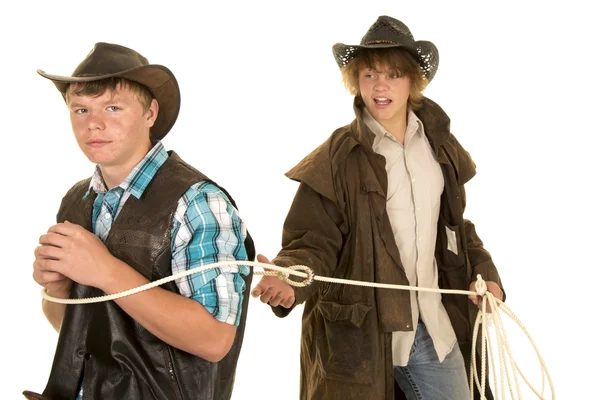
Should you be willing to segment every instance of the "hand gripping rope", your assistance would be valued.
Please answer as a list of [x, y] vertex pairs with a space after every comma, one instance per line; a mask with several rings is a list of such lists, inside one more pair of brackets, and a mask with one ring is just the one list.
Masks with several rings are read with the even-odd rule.
[[[545, 363], [533, 339], [524, 326], [511, 309], [503, 302], [495, 297], [488, 291], [484, 280], [479, 275], [475, 285], [476, 291], [439, 289], [357, 281], [318, 276], [307, 266], [297, 265], [286, 268], [264, 263], [248, 261], [224, 261], [198, 267], [131, 289], [110, 295], [81, 299], [65, 299], [53, 297], [47, 294], [45, 288], [41, 291], [43, 298], [52, 302], [64, 304], [84, 304], [102, 302], [129, 296], [180, 278], [212, 268], [243, 265], [262, 268], [264, 271], [254, 271], [254, 275], [276, 276], [292, 286], [301, 287], [309, 285], [314, 281], [318, 281], [378, 288], [408, 290], [451, 294], [478, 295], [483, 298], [482, 309], [491, 308], [491, 313], [479, 311], [475, 322], [470, 373], [471, 400], [474, 400], [474, 389], [476, 385], [481, 395], [480, 399], [485, 400], [486, 366], [486, 356], [489, 356], [494, 384], [494, 393], [499, 396], [498, 387], [501, 389], [500, 400], [507, 400], [505, 387], [509, 387], [510, 399], [515, 399], [515, 390], [518, 399], [523, 398], [517, 377], [517, 373], [537, 397], [543, 399], [546, 382], [550, 388], [551, 399], [555, 399], [554, 387]], [[542, 374], [542, 386], [540, 391], [536, 390], [532, 384], [527, 380], [515, 361], [512, 354], [504, 325], [499, 311], [505, 312], [522, 330], [535, 350]], [[487, 346], [490, 339], [490, 320], [494, 328], [497, 341], [496, 346], [496, 351], [499, 358], [499, 382], [498, 380], [493, 348]], [[476, 354], [477, 338], [481, 327], [482, 336], [481, 345], [482, 364], [480, 374], [476, 371]], [[289, 275], [300, 277], [302, 281], [290, 280]]]

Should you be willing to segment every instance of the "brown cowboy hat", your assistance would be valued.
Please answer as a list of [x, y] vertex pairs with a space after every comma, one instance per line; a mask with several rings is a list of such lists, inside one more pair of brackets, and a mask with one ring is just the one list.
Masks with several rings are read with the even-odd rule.
[[421, 67], [428, 81], [432, 80], [437, 70], [439, 62], [439, 54], [435, 45], [428, 41], [415, 41], [412, 34], [409, 29], [405, 24], [398, 20], [388, 16], [380, 16], [363, 37], [359, 45], [347, 45], [340, 43], [335, 44], [332, 49], [334, 56], [339, 67], [342, 68], [346, 65], [359, 53], [361, 49], [370, 48], [385, 48], [400, 47], [405, 49], [414, 57]]
[[149, 64], [147, 59], [137, 52], [126, 47], [114, 44], [99, 42], [94, 47], [84, 60], [78, 65], [71, 76], [62, 76], [48, 74], [41, 70], [36, 70], [40, 75], [52, 81], [64, 97], [69, 84], [79, 82], [90, 82], [115, 77], [124, 78], [146, 86], [151, 92], [159, 104], [159, 112], [156, 120], [151, 129], [151, 137], [153, 141], [159, 140], [166, 136], [176, 121], [180, 108], [181, 100], [179, 88], [176, 78], [170, 70], [163, 65]]

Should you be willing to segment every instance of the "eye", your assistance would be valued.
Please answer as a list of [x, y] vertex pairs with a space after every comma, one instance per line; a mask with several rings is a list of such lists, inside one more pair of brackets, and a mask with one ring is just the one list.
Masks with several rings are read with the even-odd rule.
[[121, 110], [121, 108], [117, 106], [110, 106], [106, 108], [110, 111], [117, 111]]
[[74, 112], [76, 114], [82, 114], [87, 113], [88, 110], [84, 108], [77, 108], [79, 109], [75, 109]]

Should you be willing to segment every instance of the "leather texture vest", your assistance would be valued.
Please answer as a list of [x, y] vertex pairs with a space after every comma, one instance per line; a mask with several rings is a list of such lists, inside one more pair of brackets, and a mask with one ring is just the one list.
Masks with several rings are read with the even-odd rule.
[[[29, 398], [60, 400], [75, 400], [82, 373], [85, 400], [109, 399], [146, 400], [230, 399], [232, 391], [236, 367], [243, 339], [252, 277], [252, 271], [245, 279], [246, 287], [243, 294], [242, 316], [233, 345], [227, 356], [218, 363], [213, 363], [173, 347], [157, 338], [117, 306], [113, 301], [91, 304], [67, 306], [48, 383], [42, 396], [27, 391]], [[152, 281], [171, 275], [171, 227], [178, 200], [195, 183], [209, 179], [179, 158], [175, 152], [169, 152], [169, 157], [157, 172], [140, 199], [130, 196], [112, 227], [105, 244], [112, 254]], [[60, 223], [66, 220], [92, 230], [92, 210], [95, 197], [94, 191], [82, 200], [88, 190], [90, 178], [73, 186], [63, 199], [57, 218]], [[98, 288], [73, 283], [71, 298], [84, 298], [104, 295]], [[254, 261], [255, 251], [252, 239], [248, 233], [245, 242], [248, 259]], [[161, 287], [179, 294], [175, 282], [169, 282]], [[234, 201], [224, 189], [220, 188], [234, 205]]]

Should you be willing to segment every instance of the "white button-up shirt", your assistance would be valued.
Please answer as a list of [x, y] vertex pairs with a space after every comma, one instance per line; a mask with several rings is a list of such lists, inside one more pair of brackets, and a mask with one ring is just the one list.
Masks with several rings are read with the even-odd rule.
[[[413, 111], [409, 109], [404, 145], [399, 142], [374, 119], [365, 108], [362, 114], [364, 122], [375, 134], [372, 150], [385, 157], [388, 182], [386, 208], [404, 269], [411, 286], [438, 288], [438, 272], [434, 254], [437, 235], [437, 226], [440, 208], [440, 199], [444, 186], [443, 174], [425, 134], [423, 125]], [[441, 301], [441, 294], [411, 291], [411, 303], [413, 326], [416, 330], [419, 315], [433, 340], [440, 363], [452, 349], [457, 340], [448, 315]], [[410, 352], [415, 336], [415, 330], [406, 332], [393, 332], [392, 339], [393, 365], [398, 366], [406, 366], [409, 360]]]

